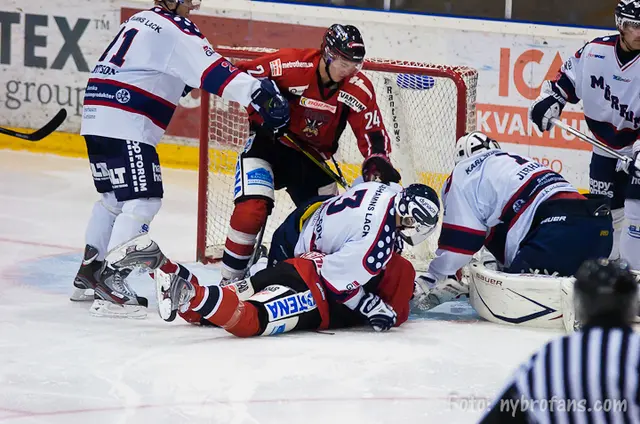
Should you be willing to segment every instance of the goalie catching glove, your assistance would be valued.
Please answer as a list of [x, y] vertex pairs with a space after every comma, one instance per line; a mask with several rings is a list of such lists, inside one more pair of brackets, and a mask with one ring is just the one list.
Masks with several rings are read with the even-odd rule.
[[357, 310], [366, 318], [373, 329], [378, 332], [386, 331], [392, 328], [396, 324], [397, 315], [393, 308], [385, 303], [380, 297], [372, 293], [364, 295], [357, 306]]
[[540, 96], [535, 100], [530, 109], [530, 118], [540, 131], [549, 131], [552, 127], [551, 119], [554, 118], [558, 119], [567, 101], [566, 96], [558, 86], [554, 82], [546, 81], [543, 84]]
[[264, 121], [264, 125], [271, 129], [278, 130], [287, 126], [290, 116], [288, 101], [283, 97], [275, 83], [271, 80], [264, 78], [261, 82], [261, 87], [252, 94], [252, 100], [251, 104], [256, 111], [260, 114]]
[[401, 179], [399, 172], [393, 167], [390, 160], [387, 156], [380, 154], [373, 154], [365, 159], [362, 166], [362, 172], [363, 178], [366, 182], [375, 181], [381, 182], [388, 185], [390, 182], [399, 183]]

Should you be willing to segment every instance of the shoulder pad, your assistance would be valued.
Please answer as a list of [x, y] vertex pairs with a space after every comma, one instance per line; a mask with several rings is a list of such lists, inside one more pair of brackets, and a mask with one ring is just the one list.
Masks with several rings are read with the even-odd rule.
[[205, 38], [200, 31], [196, 25], [190, 19], [181, 17], [165, 10], [159, 7], [155, 7], [150, 10], [173, 23], [179, 30], [186, 34], [196, 36], [199, 38], [203, 39]]
[[601, 44], [614, 46], [619, 38], [619, 34], [612, 34], [614, 35], [609, 35], [593, 39], [590, 43], [597, 44]]

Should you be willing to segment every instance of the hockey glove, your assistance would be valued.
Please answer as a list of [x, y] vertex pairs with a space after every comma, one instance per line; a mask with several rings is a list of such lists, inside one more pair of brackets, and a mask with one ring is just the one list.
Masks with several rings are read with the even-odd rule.
[[531, 106], [529, 112], [530, 118], [540, 131], [549, 131], [552, 127], [551, 118], [559, 118], [562, 111], [566, 103], [566, 100], [553, 82], [545, 81], [540, 95]]
[[389, 330], [396, 323], [397, 315], [393, 308], [385, 303], [380, 297], [372, 293], [368, 293], [360, 301], [357, 307], [357, 310], [366, 317], [369, 323], [375, 331], [379, 332]]
[[363, 179], [368, 182], [371, 181], [378, 181], [388, 185], [390, 182], [399, 183], [401, 178], [399, 173], [393, 166], [387, 156], [380, 154], [373, 154], [364, 160], [362, 167], [362, 171]]
[[288, 124], [290, 118], [288, 101], [281, 95], [278, 88], [274, 82], [268, 79], [263, 79], [261, 82], [261, 87], [252, 94], [252, 100], [251, 104], [264, 120], [264, 125], [269, 128], [274, 130], [278, 130], [284, 127]]
[[640, 140], [637, 140], [633, 145], [632, 153], [632, 157], [628, 160], [622, 160], [618, 159], [616, 166], [616, 172], [622, 171], [628, 174], [632, 174], [639, 178], [640, 178]]

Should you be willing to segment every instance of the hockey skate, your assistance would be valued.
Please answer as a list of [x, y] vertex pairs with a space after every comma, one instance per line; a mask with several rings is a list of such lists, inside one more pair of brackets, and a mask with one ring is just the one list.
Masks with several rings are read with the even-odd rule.
[[137, 295], [126, 280], [131, 271], [136, 268], [149, 269], [154, 269], [162, 265], [166, 259], [155, 242], [151, 241], [147, 234], [143, 234], [111, 250], [106, 258], [98, 283], [95, 288], [95, 299], [90, 311], [92, 315], [99, 316], [131, 318], [145, 318], [148, 302], [146, 298]]
[[74, 290], [70, 297], [70, 301], [89, 301], [94, 299], [94, 290], [97, 285], [103, 262], [96, 259], [98, 255], [98, 250], [94, 247], [90, 245], [86, 245], [80, 268], [77, 273], [73, 282]]
[[156, 285], [156, 293], [158, 304], [158, 311], [161, 318], [168, 322], [173, 321], [176, 317], [178, 310], [181, 312], [186, 312], [189, 302], [195, 295], [195, 288], [190, 282], [181, 277], [176, 273], [169, 274], [157, 269], [154, 274]]

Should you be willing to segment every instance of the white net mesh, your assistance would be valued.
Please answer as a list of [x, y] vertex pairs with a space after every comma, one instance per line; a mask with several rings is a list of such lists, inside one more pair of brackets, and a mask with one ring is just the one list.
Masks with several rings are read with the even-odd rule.
[[[476, 123], [475, 110], [477, 71], [466, 67], [453, 67], [420, 63], [378, 59], [368, 59], [362, 69], [373, 83], [382, 117], [392, 142], [392, 161], [401, 174], [404, 186], [416, 182], [428, 184], [439, 192], [453, 165], [454, 148], [457, 138], [465, 132], [474, 130]], [[201, 138], [201, 144], [198, 259], [204, 261], [215, 261], [221, 259], [233, 204], [233, 194], [235, 163], [248, 135], [248, 119], [245, 109], [235, 102], [229, 102], [215, 96], [204, 96], [205, 102], [202, 116], [205, 120]], [[347, 126], [340, 140], [336, 157], [348, 183], [359, 176], [362, 157], [351, 129]], [[277, 191], [274, 211], [269, 218], [264, 237], [265, 245], [271, 240], [272, 233], [294, 208], [285, 190]], [[418, 268], [423, 268], [435, 250], [437, 243], [437, 232], [423, 246], [405, 253]], [[218, 52], [234, 61], [255, 57], [272, 49], [232, 49], [218, 48]]]

